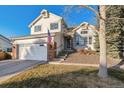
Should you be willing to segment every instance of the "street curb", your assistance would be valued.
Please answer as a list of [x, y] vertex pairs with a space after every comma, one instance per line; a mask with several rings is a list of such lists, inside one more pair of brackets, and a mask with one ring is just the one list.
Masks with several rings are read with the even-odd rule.
[[75, 63], [66, 63], [54, 62], [49, 62], [49, 64], [50, 64], [63, 65], [71, 65], [80, 66], [84, 66], [95, 67], [99, 67], [99, 65], [97, 64], [87, 64]]

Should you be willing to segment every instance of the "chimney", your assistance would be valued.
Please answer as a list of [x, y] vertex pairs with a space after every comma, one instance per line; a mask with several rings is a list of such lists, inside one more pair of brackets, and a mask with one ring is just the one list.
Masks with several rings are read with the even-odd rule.
[[48, 18], [49, 16], [49, 12], [47, 10], [43, 9], [41, 12], [42, 17], [44, 18]]

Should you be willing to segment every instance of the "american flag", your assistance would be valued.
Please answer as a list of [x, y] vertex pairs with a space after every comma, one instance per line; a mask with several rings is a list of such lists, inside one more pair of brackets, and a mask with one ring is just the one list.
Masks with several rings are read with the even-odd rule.
[[48, 31], [48, 43], [50, 44], [52, 40], [51, 34], [49, 30]]

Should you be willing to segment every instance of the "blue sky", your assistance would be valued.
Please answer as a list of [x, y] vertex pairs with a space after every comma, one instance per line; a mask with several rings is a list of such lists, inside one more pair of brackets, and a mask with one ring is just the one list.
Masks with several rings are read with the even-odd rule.
[[[29, 35], [30, 33], [30, 28], [29, 30], [28, 25], [38, 16], [39, 16], [41, 10], [44, 9], [48, 10], [48, 11], [56, 14], [63, 17], [65, 20], [65, 21], [69, 27], [71, 26], [78, 25], [82, 22], [84, 22], [84, 21], [94, 25], [96, 24], [96, 21], [94, 15], [95, 17], [95, 14], [87, 9], [83, 8], [83, 9], [76, 7], [78, 6], [71, 7], [73, 6], [51, 5], [41, 5], [37, 6], [32, 5], [28, 6], [30, 5], [25, 6], [21, 5], [23, 6], [0, 6], [0, 34], [1, 34], [7, 37], [15, 37]], [[91, 6], [94, 7], [96, 10], [97, 8], [97, 6]]]

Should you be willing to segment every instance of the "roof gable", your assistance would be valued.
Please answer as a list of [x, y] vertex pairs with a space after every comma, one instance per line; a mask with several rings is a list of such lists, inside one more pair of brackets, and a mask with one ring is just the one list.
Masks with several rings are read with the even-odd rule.
[[0, 34], [0, 39], [1, 39], [9, 43], [11, 42], [10, 39], [9, 39], [4, 36]]
[[31, 25], [33, 25], [42, 18], [43, 18], [43, 13], [46, 12], [49, 14], [47, 15], [52, 15], [57, 17], [61, 19], [63, 18], [55, 14], [51, 13], [44, 9], [43, 9], [40, 14], [33, 22], [29, 24], [29, 28], [33, 26]]
[[84, 22], [82, 23], [71, 31], [75, 31], [81, 28], [82, 27], [84, 29], [90, 30], [92, 29], [88, 26], [96, 27], [95, 26], [88, 24], [90, 23]]

